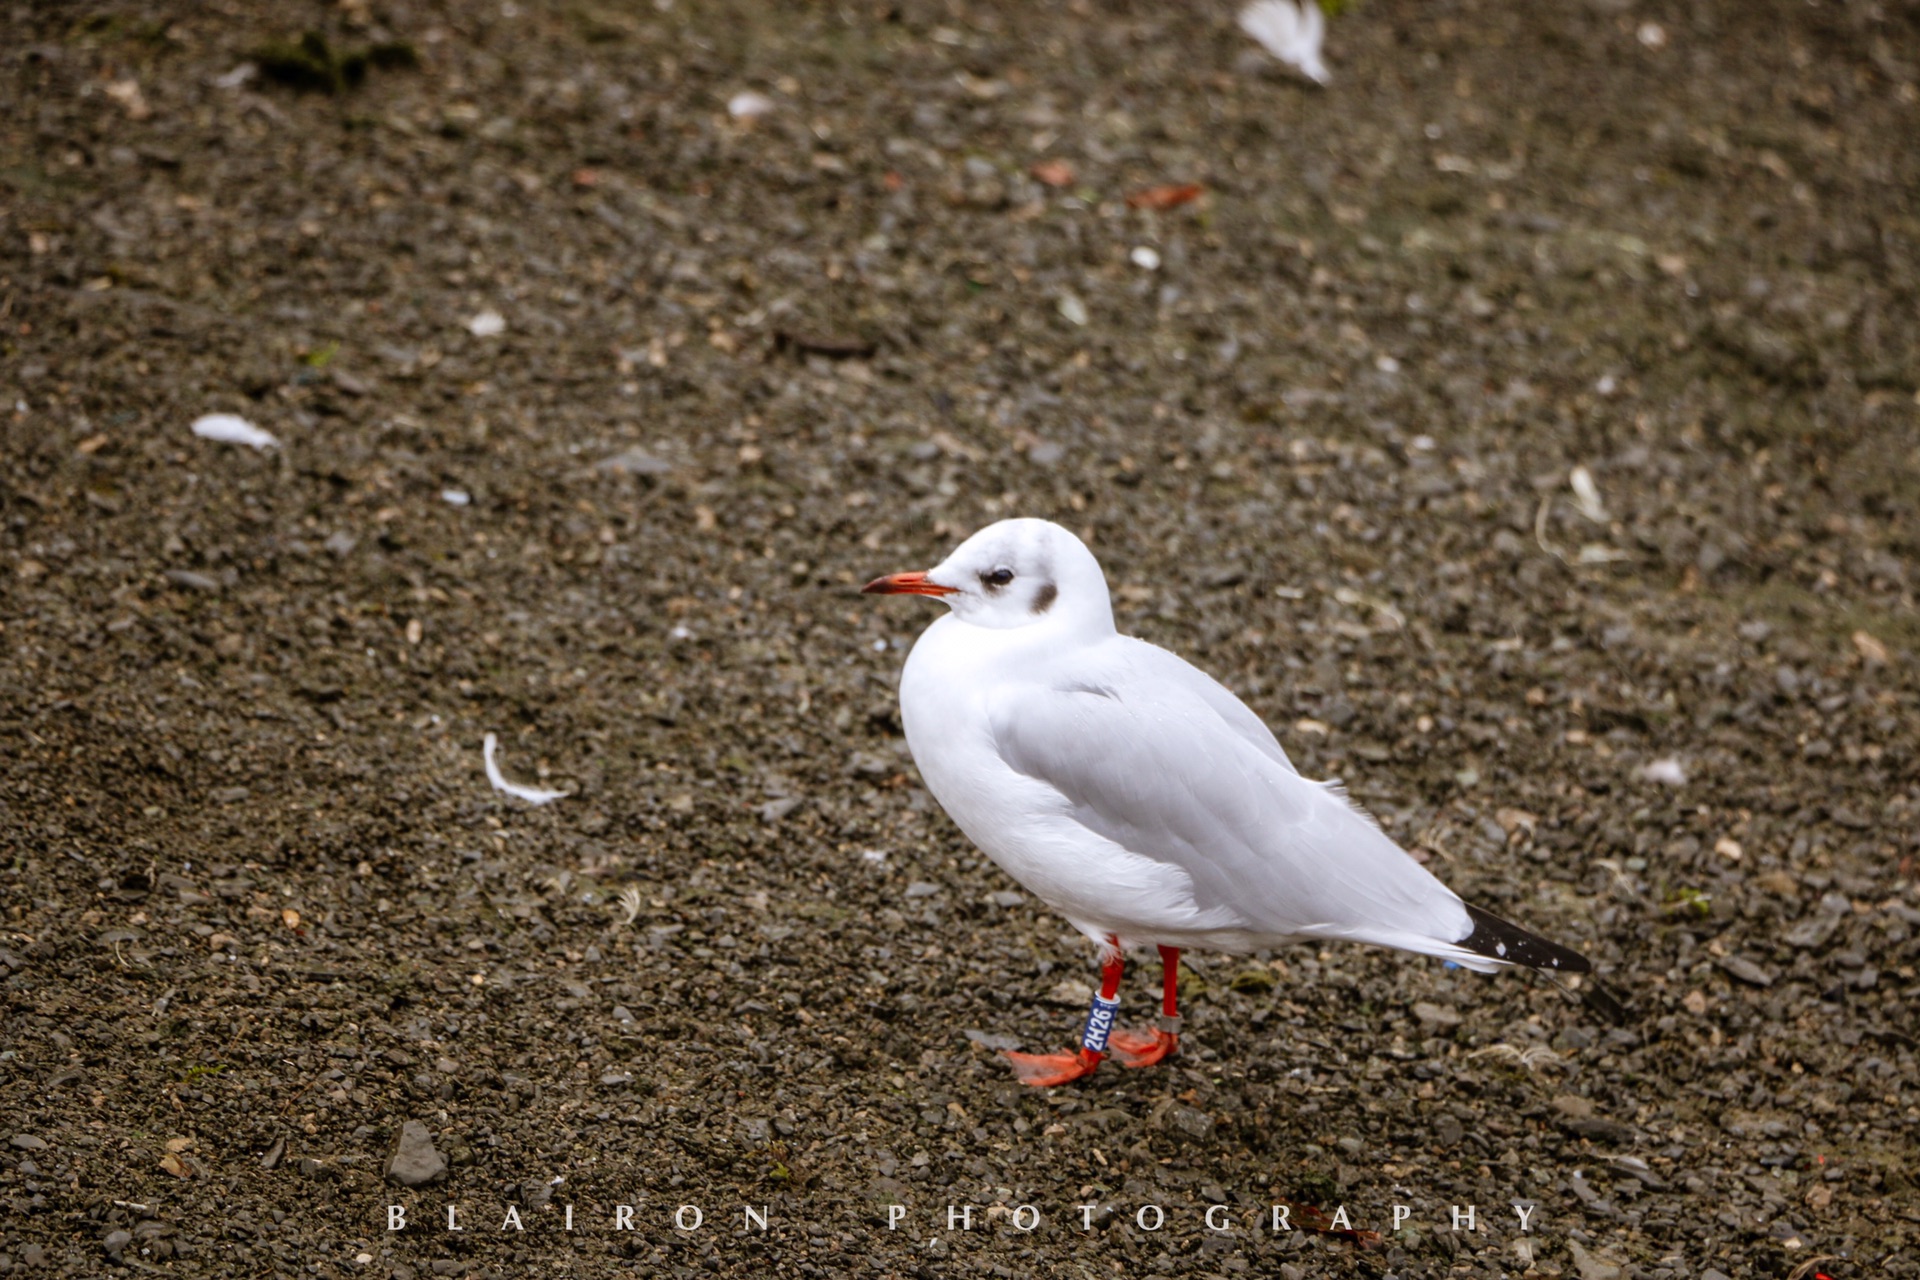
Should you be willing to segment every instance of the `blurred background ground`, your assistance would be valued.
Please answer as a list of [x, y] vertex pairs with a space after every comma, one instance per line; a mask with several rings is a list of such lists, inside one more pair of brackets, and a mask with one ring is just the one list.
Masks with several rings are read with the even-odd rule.
[[[1898, 3], [1356, 3], [1330, 23], [1325, 91], [1259, 55], [1222, 4], [445, 2], [14, 4], [0, 32], [0, 626], [0, 1008], [0, 1270], [193, 1274], [1309, 1275], [1687, 1277], [1914, 1274], [1917, 614], [1916, 11]], [[1083, 1015], [1091, 959], [1061, 923], [968, 848], [916, 781], [893, 703], [897, 668], [928, 611], [854, 594], [875, 573], [926, 567], [978, 524], [1020, 512], [1081, 530], [1112, 574], [1121, 625], [1192, 658], [1249, 699], [1310, 775], [1336, 775], [1456, 889], [1593, 956], [1635, 1013], [1613, 1028], [1551, 986], [1353, 948], [1191, 959], [1186, 1050], [1173, 1066], [1041, 1093], [1013, 1085], [993, 1047], [1065, 1047]], [[1279, 1199], [1409, 1228], [1378, 1242], [1250, 1230]], [[416, 1119], [452, 1168], [418, 1190], [385, 1181], [388, 1144]], [[479, 740], [492, 730], [510, 774], [573, 794], [536, 810], [487, 788]], [[267, 452], [195, 439], [191, 421], [240, 412], [283, 442]], [[1047, 1216], [1029, 1236], [992, 1208], [1032, 1203]], [[1127, 1013], [1147, 1017], [1152, 985], [1136, 966]], [[945, 1231], [947, 1204], [976, 1205], [974, 1231]], [[1482, 1230], [1450, 1232], [1449, 1206], [1471, 1202]], [[700, 1233], [671, 1229], [677, 1204], [705, 1207]], [[422, 1230], [455, 1203], [472, 1231]]]

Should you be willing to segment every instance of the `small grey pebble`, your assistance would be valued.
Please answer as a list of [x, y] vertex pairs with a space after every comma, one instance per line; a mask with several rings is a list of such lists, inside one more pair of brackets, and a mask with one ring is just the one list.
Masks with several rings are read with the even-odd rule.
[[431, 1134], [423, 1124], [416, 1120], [409, 1120], [403, 1124], [388, 1157], [386, 1177], [402, 1186], [415, 1187], [442, 1180], [446, 1176], [448, 1164], [445, 1156], [436, 1149]]
[[221, 585], [218, 579], [196, 571], [175, 569], [165, 571], [164, 576], [175, 585], [191, 589], [211, 592], [220, 590]]
[[1569, 1027], [1561, 1030], [1556, 1036], [1553, 1043], [1555, 1048], [1566, 1050], [1578, 1050], [1588, 1048], [1593, 1045], [1595, 1038], [1588, 1029], [1577, 1027]]
[[1735, 955], [1724, 958], [1720, 963], [1721, 968], [1731, 976], [1746, 984], [1762, 988], [1771, 986], [1774, 980], [1773, 976], [1754, 962], [1742, 956]]
[[796, 797], [786, 797], [770, 801], [758, 807], [757, 812], [762, 821], [769, 823], [776, 823], [791, 813], [801, 805], [801, 799]]
[[621, 475], [650, 476], [666, 474], [674, 469], [672, 462], [654, 456], [637, 446], [603, 459], [595, 464], [595, 469], [602, 472]]
[[1210, 1134], [1214, 1125], [1213, 1117], [1205, 1112], [1195, 1108], [1183, 1106], [1174, 1108], [1170, 1117], [1175, 1127], [1193, 1138], [1204, 1138]]
[[992, 1033], [975, 1030], [969, 1030], [964, 1033], [969, 1041], [989, 1050], [1018, 1050], [1022, 1042], [1019, 1037], [1003, 1033]]

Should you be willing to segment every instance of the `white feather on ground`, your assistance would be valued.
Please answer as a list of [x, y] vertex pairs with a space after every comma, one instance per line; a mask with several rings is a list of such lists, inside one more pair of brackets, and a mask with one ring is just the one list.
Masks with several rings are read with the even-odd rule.
[[759, 92], [749, 90], [733, 95], [727, 104], [729, 113], [734, 119], [749, 120], [756, 119], [773, 111], [776, 105], [773, 99]]
[[217, 442], [239, 444], [259, 449], [278, 447], [279, 443], [274, 436], [237, 415], [227, 414], [209, 414], [196, 419], [190, 427], [195, 436]]
[[1677, 758], [1668, 757], [1653, 761], [1645, 765], [1640, 771], [1641, 778], [1647, 781], [1675, 787], [1687, 785], [1688, 777], [1684, 764]]
[[572, 793], [527, 786], [511, 782], [505, 778], [496, 761], [497, 736], [490, 732], [484, 735], [483, 750], [486, 773], [489, 781], [496, 790], [538, 806], [547, 804]]
[[1326, 28], [1325, 17], [1315, 0], [1296, 3], [1292, 0], [1256, 0], [1240, 12], [1238, 21], [1242, 30], [1258, 42], [1276, 59], [1296, 69], [1322, 86], [1330, 81], [1329, 73], [1322, 59], [1322, 48]]

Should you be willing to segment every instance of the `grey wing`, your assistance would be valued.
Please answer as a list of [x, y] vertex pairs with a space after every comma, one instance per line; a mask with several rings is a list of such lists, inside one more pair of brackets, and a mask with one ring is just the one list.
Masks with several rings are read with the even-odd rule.
[[1462, 958], [1451, 945], [1472, 931], [1463, 903], [1333, 790], [1299, 776], [1262, 725], [1264, 740], [1246, 730], [1258, 718], [1217, 684], [1218, 696], [1164, 664], [1138, 664], [1119, 678], [1090, 679], [1071, 688], [1017, 687], [991, 699], [988, 716], [999, 752], [1009, 767], [1054, 789], [1074, 822], [1136, 854], [1175, 865], [1190, 877], [1197, 906], [1237, 918], [1239, 928], [1268, 935], [1341, 937]]
[[1132, 680], [1145, 680], [1176, 688], [1201, 701], [1218, 717], [1223, 726], [1244, 739], [1289, 772], [1298, 773], [1271, 729], [1237, 695], [1201, 670], [1170, 652], [1143, 641], [1122, 637], [1120, 651]]

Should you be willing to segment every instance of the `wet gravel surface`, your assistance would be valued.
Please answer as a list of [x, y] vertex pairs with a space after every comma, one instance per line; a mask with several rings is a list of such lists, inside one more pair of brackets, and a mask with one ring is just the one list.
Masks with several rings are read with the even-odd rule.
[[[1155, 5], [600, 3], [11, 4], [0, 18], [0, 875], [0, 1271], [75, 1275], [1124, 1275], [1724, 1277], [1916, 1275], [1917, 612], [1916, 19], [1896, 4], [1358, 4], [1330, 24], [1327, 91], [1266, 62], [1219, 8]], [[1189, 958], [1185, 1051], [1169, 1066], [1042, 1092], [1017, 1087], [993, 1050], [1065, 1048], [1082, 1018], [1093, 963], [1063, 924], [968, 847], [916, 780], [893, 702], [898, 667], [928, 609], [854, 593], [873, 574], [926, 567], [982, 522], [1046, 514], [1083, 532], [1111, 572], [1121, 626], [1191, 657], [1249, 700], [1311, 776], [1336, 776], [1458, 891], [1590, 954], [1632, 1013], [1614, 1026], [1553, 985], [1354, 948]], [[488, 788], [479, 744], [491, 731], [510, 777], [571, 794], [539, 809]], [[192, 420], [239, 412], [283, 442], [263, 451], [195, 438]], [[1151, 1014], [1151, 965], [1133, 967], [1126, 1016]]]

